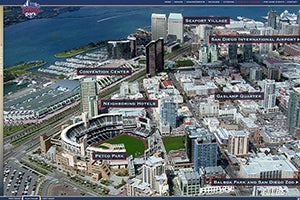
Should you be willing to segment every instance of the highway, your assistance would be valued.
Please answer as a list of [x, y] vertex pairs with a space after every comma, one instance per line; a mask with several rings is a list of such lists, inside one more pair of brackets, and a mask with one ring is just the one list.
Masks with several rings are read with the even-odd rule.
[[31, 138], [27, 140], [22, 143], [18, 144], [14, 146], [9, 147], [4, 150], [4, 161], [8, 160], [10, 158], [23, 158], [24, 154], [26, 153], [28, 149], [32, 149], [38, 146], [39, 144], [39, 137], [41, 132], [45, 133], [49, 136], [53, 134], [58, 132], [60, 129], [61, 125], [65, 124], [70, 118], [76, 114], [76, 112], [70, 112], [70, 113], [61, 119], [56, 122], [52, 124], [48, 127], [42, 131], [37, 133], [36, 135]]

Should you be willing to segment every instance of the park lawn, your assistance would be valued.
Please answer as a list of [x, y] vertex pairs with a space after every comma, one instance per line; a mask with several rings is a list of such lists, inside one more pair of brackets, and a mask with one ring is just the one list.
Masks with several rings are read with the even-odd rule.
[[186, 148], [185, 147], [185, 136], [176, 136], [174, 137], [166, 137], [162, 138], [165, 148], [168, 154], [171, 150], [177, 150]]
[[[128, 135], [127, 135], [124, 134], [117, 137], [104, 141], [103, 143], [117, 144], [124, 144], [126, 149], [127, 155], [133, 155], [133, 157], [138, 157], [144, 154], [145, 148], [144, 144], [142, 140]], [[101, 145], [102, 143], [101, 143], [97, 145], [97, 147], [101, 147]]]

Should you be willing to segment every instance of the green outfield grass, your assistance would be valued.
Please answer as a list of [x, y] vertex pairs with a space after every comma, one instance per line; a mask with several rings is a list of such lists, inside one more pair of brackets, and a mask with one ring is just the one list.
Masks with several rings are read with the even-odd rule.
[[[117, 137], [104, 141], [103, 143], [118, 144], [124, 144], [126, 149], [127, 155], [133, 155], [133, 157], [137, 157], [141, 156], [144, 152], [145, 151], [145, 147], [142, 139], [140, 139], [127, 135], [124, 134]], [[99, 143], [99, 144], [95, 146], [100, 147], [102, 146], [102, 143]]]
[[168, 151], [175, 150], [184, 149], [185, 147], [185, 136], [177, 136], [173, 137], [166, 137], [162, 138], [165, 148], [168, 154], [170, 152]]

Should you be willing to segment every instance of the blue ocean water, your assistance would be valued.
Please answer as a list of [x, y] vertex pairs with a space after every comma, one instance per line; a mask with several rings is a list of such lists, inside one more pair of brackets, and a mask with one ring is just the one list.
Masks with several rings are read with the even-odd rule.
[[[146, 6], [97, 6], [95, 7], [83, 7], [77, 11], [62, 14], [54, 18], [42, 19], [35, 19], [4, 28], [4, 66], [10, 66], [21, 61], [44, 60], [51, 64], [58, 60], [53, 56], [56, 53], [93, 42], [110, 39], [122, 39], [139, 28], [150, 26], [151, 22], [151, 13], [163, 13], [168, 14], [171, 12], [180, 12], [185, 16], [229, 16], [234, 19], [238, 16], [243, 16], [257, 20], [266, 21], [260, 16], [266, 16], [271, 7], [243, 6], [216, 6], [212, 7], [202, 6], [187, 6], [183, 7], [173, 6], [164, 6], [158, 7]], [[299, 10], [299, 5], [292, 7], [273, 7], [279, 14], [286, 10], [293, 14]]]

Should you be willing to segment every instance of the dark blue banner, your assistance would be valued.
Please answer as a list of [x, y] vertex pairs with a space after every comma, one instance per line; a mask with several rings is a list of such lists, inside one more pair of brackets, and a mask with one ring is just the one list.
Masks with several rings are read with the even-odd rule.
[[[142, 200], [162, 200], [166, 199], [179, 200], [200, 200], [198, 199], [205, 200], [221, 200], [219, 199], [226, 200], [276, 200], [299, 200], [299, 198], [293, 197], [262, 197], [258, 198], [252, 197], [141, 197], [139, 197], [144, 199]], [[104, 200], [118, 200], [121, 198], [119, 197], [42, 197], [39, 199], [44, 200], [99, 200], [97, 199]], [[20, 197], [2, 197], [0, 200], [22, 200], [22, 198]], [[32, 199], [28, 195], [25, 199], [23, 196], [23, 199], [30, 200], [37, 200], [37, 198], [35, 195]], [[136, 198], [132, 197], [126, 197], [126, 200], [136, 200], [140, 198], [138, 197]]]
[[[125, 0], [69, 0], [39, 0], [35, 1], [41, 5], [295, 5], [300, 4], [300, 0]], [[5, 5], [23, 5], [25, 2], [25, 0], [4, 0], [1, 2]]]

